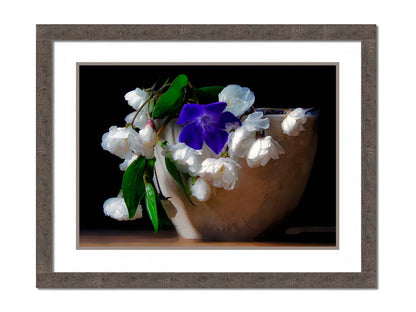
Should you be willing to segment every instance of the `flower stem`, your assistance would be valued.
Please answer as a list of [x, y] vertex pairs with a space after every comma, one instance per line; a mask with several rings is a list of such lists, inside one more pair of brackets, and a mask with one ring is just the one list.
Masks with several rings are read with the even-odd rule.
[[166, 126], [173, 118], [173, 117], [174, 116], [170, 115], [161, 126], [157, 131], [157, 135], [159, 138], [159, 136], [162, 132]]
[[167, 83], [165, 84], [158, 90], [159, 92], [165, 88], [170, 86], [171, 84], [172, 83]]
[[150, 102], [149, 100], [149, 105], [147, 105], [147, 117], [149, 121], [151, 119], [150, 112]]
[[194, 102], [198, 104], [199, 104], [199, 100], [197, 96], [194, 88], [190, 82], [188, 80], [188, 85], [191, 90], [193, 98], [194, 98]]
[[[131, 122], [131, 124], [134, 128], [134, 122], [139, 113], [147, 103], [150, 103], [150, 99], [153, 97], [154, 93], [151, 93], [149, 96], [149, 97], [139, 108], [136, 112], [136, 113], [133, 118]], [[148, 104], [148, 119], [150, 119], [149, 106]]]

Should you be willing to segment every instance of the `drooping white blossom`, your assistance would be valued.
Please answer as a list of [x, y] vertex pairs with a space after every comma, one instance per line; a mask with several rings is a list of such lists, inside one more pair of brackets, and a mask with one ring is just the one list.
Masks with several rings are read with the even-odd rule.
[[201, 163], [203, 159], [203, 150], [196, 150], [188, 146], [184, 143], [179, 143], [174, 145], [168, 144], [164, 146], [164, 153], [165, 157], [170, 157], [175, 163], [178, 170], [191, 176], [196, 176], [201, 168]]
[[231, 133], [229, 138], [228, 145], [228, 151], [231, 157], [236, 157], [243, 158], [247, 155], [248, 151], [253, 143], [255, 142], [256, 138], [256, 132], [248, 131], [245, 127], [241, 126]]
[[238, 117], [245, 113], [253, 104], [255, 100], [254, 94], [249, 88], [245, 87], [240, 87], [242, 86], [232, 84], [227, 86], [220, 92], [219, 97], [219, 102], [225, 102], [228, 104], [224, 111], [228, 111]]
[[139, 136], [142, 143], [141, 148], [141, 150], [137, 152], [142, 155], [148, 159], [150, 159], [154, 157], [154, 147], [156, 143], [157, 139], [157, 135], [153, 125], [153, 122], [150, 120], [145, 126], [142, 130], [139, 131]]
[[217, 159], [215, 158], [208, 158], [203, 161], [201, 165], [201, 169], [199, 175], [205, 178], [209, 182], [213, 185], [218, 188], [223, 188], [227, 190], [233, 190], [238, 182], [238, 170], [241, 166], [235, 161], [230, 158], [221, 157]]
[[120, 221], [133, 220], [140, 218], [142, 218], [142, 209], [141, 205], [138, 205], [136, 212], [132, 219], [129, 219], [129, 215], [127, 207], [124, 200], [121, 196], [118, 197], [110, 198], [105, 201], [103, 205], [104, 214], [112, 218]]
[[193, 178], [189, 179], [190, 186], [190, 190], [193, 196], [201, 202], [206, 201], [210, 198], [211, 194], [211, 187], [207, 181], [204, 178], [198, 177], [195, 182], [196, 183], [192, 184], [192, 179]]
[[305, 115], [308, 110], [309, 109], [296, 108], [296, 109], [287, 114], [287, 115], [283, 120], [281, 124], [281, 127], [284, 133], [290, 136], [297, 136], [301, 133], [300, 132], [305, 130], [303, 126], [306, 122], [307, 121], [307, 117]]
[[119, 164], [120, 170], [125, 171], [131, 164], [132, 163], [138, 158], [138, 155], [134, 154], [133, 153], [131, 158], [129, 158], [125, 159], [120, 165]]
[[278, 142], [274, 140], [271, 136], [265, 136], [267, 137], [257, 139], [252, 145], [249, 150], [246, 159], [249, 167], [254, 168], [261, 166], [266, 166], [270, 159], [278, 159], [280, 154], [285, 154], [284, 150]]
[[[137, 115], [135, 119], [134, 118], [133, 126], [137, 128], [142, 129], [144, 128], [148, 120], [147, 113], [147, 105], [149, 104], [146, 104], [143, 108]], [[131, 124], [133, 120], [133, 119], [137, 112], [136, 111], [131, 113], [125, 117], [125, 122]]]
[[231, 133], [228, 143], [229, 153], [231, 157], [238, 157], [242, 158], [246, 156], [251, 146], [256, 140], [256, 131], [264, 130], [269, 128], [270, 124], [269, 118], [263, 118], [263, 112], [254, 112], [247, 117], [243, 122], [241, 127], [237, 128], [234, 132]]
[[136, 143], [137, 139], [137, 132], [130, 128], [111, 126], [109, 132], [105, 133], [102, 137], [102, 141], [101, 145], [104, 150], [106, 150], [123, 159], [128, 159], [133, 156], [131, 148], [131, 143]]
[[136, 88], [136, 89], [129, 92], [125, 94], [125, 99], [131, 107], [132, 106], [135, 110], [139, 110], [144, 103], [149, 99], [149, 95], [143, 90], [139, 88]]
[[243, 126], [249, 131], [256, 131], [268, 129], [270, 126], [270, 122], [269, 118], [263, 116], [263, 112], [259, 111], [255, 111], [247, 116], [247, 118], [243, 121], [242, 126]]

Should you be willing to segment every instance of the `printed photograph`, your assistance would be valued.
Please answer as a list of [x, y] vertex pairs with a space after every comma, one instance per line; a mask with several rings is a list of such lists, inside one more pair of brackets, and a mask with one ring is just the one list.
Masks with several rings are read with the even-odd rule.
[[337, 166], [338, 63], [286, 64], [128, 64], [78, 63], [77, 68], [78, 139], [77, 150], [78, 189], [77, 218], [77, 249], [133, 248], [329, 248], [336, 248], [338, 239]]

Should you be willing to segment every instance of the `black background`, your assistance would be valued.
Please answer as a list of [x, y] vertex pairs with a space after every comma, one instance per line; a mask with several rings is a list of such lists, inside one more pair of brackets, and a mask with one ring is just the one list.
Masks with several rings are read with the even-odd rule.
[[[103, 215], [103, 204], [106, 199], [117, 196], [120, 188], [123, 172], [119, 170], [121, 159], [102, 149], [101, 144], [102, 136], [112, 125], [125, 126], [124, 117], [133, 110], [124, 99], [124, 95], [137, 87], [148, 88], [157, 80], [164, 81], [168, 76], [172, 79], [177, 75], [182, 73], [187, 75], [191, 83], [196, 87], [235, 84], [251, 88], [255, 95], [255, 107], [285, 108], [314, 107], [320, 110], [318, 145], [315, 161], [308, 184], [299, 205], [287, 222], [287, 227], [312, 226], [334, 227], [336, 223], [336, 67], [332, 65], [245, 65], [225, 66], [197, 65], [182, 66], [79, 65], [79, 218], [80, 230], [148, 230], [152, 228], [150, 221], [145, 214], [142, 219], [119, 222]], [[335, 233], [311, 233], [294, 236], [288, 235], [283, 229], [269, 233], [264, 240], [335, 242]]]

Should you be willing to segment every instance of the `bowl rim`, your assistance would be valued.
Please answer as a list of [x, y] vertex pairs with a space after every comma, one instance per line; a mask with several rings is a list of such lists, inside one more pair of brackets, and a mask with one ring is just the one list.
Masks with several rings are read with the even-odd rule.
[[[273, 108], [262, 107], [258, 108], [255, 108], [255, 111], [259, 111], [263, 112], [265, 116], [274, 116], [272, 115], [279, 116], [284, 116], [290, 111], [294, 110], [296, 108]], [[305, 117], [313, 117], [317, 118], [320, 114], [320, 110], [315, 108], [311, 108], [306, 112]], [[254, 110], [249, 111], [251, 112], [249, 112], [245, 114], [250, 114], [254, 112]]]

